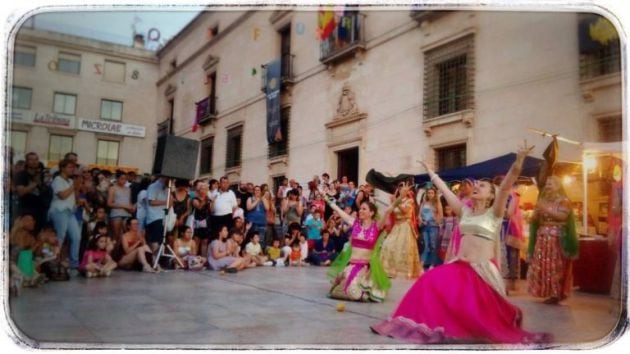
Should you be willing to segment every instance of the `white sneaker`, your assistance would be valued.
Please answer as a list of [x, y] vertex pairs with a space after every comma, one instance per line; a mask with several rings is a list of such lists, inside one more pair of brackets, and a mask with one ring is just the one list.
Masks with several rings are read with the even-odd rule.
[[276, 263], [276, 267], [285, 267], [285, 263], [280, 261]]
[[263, 263], [263, 266], [273, 266], [273, 262], [271, 261], [267, 261]]

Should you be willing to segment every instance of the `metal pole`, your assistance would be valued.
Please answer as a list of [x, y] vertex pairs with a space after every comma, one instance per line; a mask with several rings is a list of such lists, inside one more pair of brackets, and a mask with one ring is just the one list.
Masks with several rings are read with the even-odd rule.
[[163, 230], [163, 238], [160, 246], [154, 260], [153, 268], [156, 270], [160, 259], [164, 253], [165, 246], [166, 242], [167, 228], [167, 219], [169, 207], [171, 196], [172, 178], [168, 177], [167, 188], [167, 195], [166, 204], [164, 209]]

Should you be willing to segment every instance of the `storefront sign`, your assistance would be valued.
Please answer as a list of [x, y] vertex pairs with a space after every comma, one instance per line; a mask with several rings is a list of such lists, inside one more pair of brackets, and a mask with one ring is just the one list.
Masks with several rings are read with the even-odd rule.
[[75, 129], [75, 117], [62, 115], [53, 113], [46, 113], [34, 112], [23, 110], [12, 110], [11, 117], [12, 123], [19, 123], [33, 125], [40, 125], [44, 126], [71, 129]]
[[146, 133], [146, 127], [119, 123], [115, 122], [99, 121], [84, 119], [80, 118], [78, 121], [77, 129], [87, 131], [110, 134], [137, 137], [145, 137]]

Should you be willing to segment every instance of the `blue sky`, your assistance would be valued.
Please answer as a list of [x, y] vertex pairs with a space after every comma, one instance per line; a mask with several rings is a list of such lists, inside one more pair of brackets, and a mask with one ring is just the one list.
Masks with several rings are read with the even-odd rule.
[[77, 11], [49, 12], [39, 13], [33, 16], [35, 28], [49, 30], [125, 45], [131, 45], [134, 31], [145, 35], [145, 41], [150, 30], [152, 38], [157, 39], [159, 32], [159, 41], [146, 41], [148, 49], [156, 49], [158, 43], [163, 43], [174, 36], [200, 12], [200, 7], [179, 8], [160, 11], [155, 11], [155, 7], [148, 11], [111, 11], [111, 9], [104, 11]]

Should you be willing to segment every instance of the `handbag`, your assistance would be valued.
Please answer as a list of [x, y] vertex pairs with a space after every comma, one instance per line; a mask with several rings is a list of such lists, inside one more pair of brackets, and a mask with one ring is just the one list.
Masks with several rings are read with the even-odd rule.
[[193, 212], [189, 214], [185, 222], [185, 226], [190, 228], [193, 229], [194, 229], [194, 222], [195, 212], [193, 209]]
[[170, 207], [166, 216], [165, 224], [166, 226], [166, 230], [169, 232], [173, 230], [177, 220], [177, 216], [175, 212], [174, 211], [173, 207]]
[[275, 223], [275, 211], [272, 205], [266, 212], [266, 221], [268, 225], [274, 225]]

